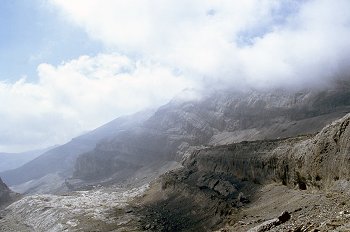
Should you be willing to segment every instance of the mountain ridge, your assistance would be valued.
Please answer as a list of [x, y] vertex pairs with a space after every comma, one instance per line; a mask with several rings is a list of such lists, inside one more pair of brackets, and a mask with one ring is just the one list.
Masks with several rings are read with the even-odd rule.
[[[50, 194], [27, 196], [9, 207], [2, 223], [9, 228], [16, 226], [15, 221], [22, 220], [21, 228], [27, 224], [46, 231], [57, 227], [86, 230], [97, 230], [103, 228], [141, 231], [145, 230], [160, 231], [210, 231], [217, 229], [227, 231], [246, 231], [274, 220], [275, 231], [296, 230], [301, 226], [307, 226], [307, 219], [320, 215], [312, 224], [313, 229], [331, 229], [328, 225], [338, 213], [343, 212], [350, 203], [346, 190], [350, 186], [347, 154], [350, 138], [349, 115], [337, 121], [333, 121], [349, 112], [349, 102], [350, 88], [341, 88], [336, 91], [330, 89], [321, 91], [258, 93], [253, 91], [245, 94], [228, 92], [214, 93], [200, 99], [185, 101], [173, 101], [162, 107], [143, 121], [133, 127], [120, 130], [115, 135], [97, 143], [95, 149], [79, 156], [75, 165], [74, 178], [67, 177], [64, 184], [71, 187], [66, 194], [54, 195]], [[117, 200], [130, 194], [131, 189], [142, 189], [138, 198], [125, 199], [114, 209], [105, 204], [110, 196]], [[92, 222], [89, 213], [94, 212], [98, 205], [110, 222], [96, 218]], [[280, 223], [277, 219], [285, 211], [291, 216], [287, 222]], [[77, 195], [83, 202], [91, 202], [87, 205], [71, 204]], [[40, 188], [47, 188], [44, 184], [36, 190], [28, 193], [40, 192]], [[62, 217], [53, 219], [60, 210]], [[345, 215], [339, 222], [346, 225]], [[121, 224], [120, 219], [129, 219]], [[276, 199], [269, 199], [271, 193]], [[63, 206], [61, 202], [70, 202]], [[41, 219], [33, 221], [33, 217]], [[182, 159], [182, 166], [178, 164]], [[173, 170], [163, 175], [168, 170]]]
[[31, 191], [39, 191], [43, 180], [50, 181], [45, 176], [59, 176], [59, 183], [65, 184], [65, 179], [77, 179], [71, 182], [88, 183], [97, 183], [106, 180], [111, 183], [124, 181], [133, 177], [133, 173], [157, 162], [167, 162], [180, 161], [186, 152], [197, 146], [228, 144], [245, 140], [269, 139], [280, 138], [309, 133], [315, 133], [328, 123], [350, 112], [350, 86], [338, 83], [325, 89], [311, 89], [295, 91], [289, 91], [280, 89], [273, 91], [267, 90], [229, 91], [231, 90], [211, 91], [199, 97], [173, 99], [172, 101], [156, 110], [137, 113], [133, 116], [122, 117], [93, 131], [78, 137], [66, 144], [49, 151], [36, 159], [17, 169], [1, 173], [4, 180], [11, 185], [21, 185], [17, 189], [25, 189], [20, 192], [27, 192], [26, 182], [37, 179], [36, 187], [30, 185]]
[[[248, 140], [280, 138], [294, 136], [299, 134], [316, 133], [329, 123], [350, 111], [350, 89], [334, 87], [333, 89], [292, 92], [284, 91], [277, 91], [273, 93], [252, 91], [240, 93], [234, 92], [222, 92], [211, 94], [199, 100], [181, 101], [173, 101], [159, 108], [149, 119], [133, 130], [126, 131], [107, 141], [98, 144], [95, 149], [78, 157], [73, 177], [87, 181], [110, 178], [117, 170], [120, 174], [122, 168], [125, 172], [129, 172], [128, 166], [135, 168], [145, 166], [156, 160], [175, 160], [180, 161], [182, 157], [191, 146], [217, 145]], [[118, 166], [118, 163], [124, 163], [123, 167]]]
[[126, 116], [120, 117], [92, 131], [73, 139], [67, 143], [50, 150], [33, 160], [16, 169], [2, 172], [0, 174], [5, 181], [11, 185], [16, 185], [35, 179], [37, 179], [49, 174], [57, 174], [61, 175], [65, 178], [70, 177], [73, 171], [72, 170], [74, 166], [75, 160], [80, 153], [86, 152], [94, 148], [96, 144], [105, 138], [121, 131], [125, 130], [125, 128], [132, 127], [136, 125], [154, 111], [152, 110], [148, 110], [139, 112], [131, 116]]
[[17, 153], [11, 153], [1, 152], [0, 155], [0, 161], [1, 159], [0, 168], [0, 172], [2, 172], [13, 169], [17, 168], [28, 162], [32, 160], [49, 150], [53, 149], [53, 146], [49, 148], [42, 149], [36, 150], [23, 152]]

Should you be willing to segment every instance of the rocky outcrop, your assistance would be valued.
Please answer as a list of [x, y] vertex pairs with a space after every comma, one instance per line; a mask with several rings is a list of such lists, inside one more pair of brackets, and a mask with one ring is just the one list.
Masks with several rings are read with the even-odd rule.
[[[235, 214], [240, 207], [253, 199], [258, 189], [265, 184], [278, 183], [300, 191], [311, 189], [319, 191], [338, 191], [347, 192], [350, 185], [350, 113], [344, 117], [327, 126], [315, 135], [301, 136], [283, 139], [243, 142], [227, 145], [209, 147], [192, 152], [183, 162], [183, 168], [166, 174], [162, 177], [161, 184], [164, 196], [161, 201], [155, 200], [145, 208], [151, 208], [160, 203], [168, 201], [161, 210], [165, 212], [170, 209], [166, 205], [178, 205], [185, 208], [189, 212], [186, 217], [192, 220], [191, 228], [201, 229], [205, 225], [207, 230], [213, 229], [222, 224], [229, 215]], [[151, 219], [153, 214], [146, 214], [145, 218]], [[168, 220], [165, 215], [163, 221]]]
[[0, 179], [0, 209], [14, 201], [17, 197], [18, 199], [18, 195], [11, 191], [5, 183], [3, 182], [1, 178]]
[[273, 228], [287, 221], [291, 218], [291, 216], [289, 212], [285, 211], [278, 217], [267, 221], [247, 231], [250, 232], [262, 232], [269, 231]]
[[[158, 109], [155, 114], [138, 127], [131, 130], [126, 130], [109, 140], [101, 143], [92, 151], [81, 155], [77, 160], [75, 168], [74, 177], [87, 180], [108, 178], [121, 171], [121, 167], [116, 163], [127, 164], [126, 166], [143, 167], [160, 160], [180, 160], [189, 148], [194, 146], [232, 144], [234, 142], [281, 138], [320, 131], [327, 124], [350, 111], [350, 89], [344, 85], [325, 90], [308, 90], [296, 92], [277, 90], [272, 93], [267, 91], [253, 91], [234, 93], [228, 91], [212, 93], [199, 99], [186, 101], [175, 99], [168, 104]], [[131, 169], [125, 168], [126, 173]]]

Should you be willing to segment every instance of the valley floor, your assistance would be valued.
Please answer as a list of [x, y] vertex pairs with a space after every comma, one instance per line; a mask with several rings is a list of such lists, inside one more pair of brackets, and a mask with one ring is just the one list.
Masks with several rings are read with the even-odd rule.
[[[0, 214], [0, 231], [7, 232], [19, 231], [23, 232], [40, 231], [140, 231], [144, 230], [157, 231], [150, 228], [140, 227], [140, 221], [138, 213], [134, 212], [136, 199], [145, 193], [154, 195], [153, 191], [147, 184], [140, 187], [131, 189], [112, 187], [96, 189], [88, 191], [79, 191], [68, 193], [64, 195], [38, 195], [28, 196], [14, 203]], [[291, 216], [290, 220], [272, 228], [263, 230], [258, 228], [252, 231], [350, 231], [350, 198], [348, 192], [335, 191], [327, 192], [322, 191], [291, 189], [281, 184], [269, 184], [261, 187], [251, 199], [251, 203], [247, 204], [238, 210], [235, 215], [230, 215], [225, 226], [217, 231], [226, 232], [234, 232], [247, 231], [258, 226], [267, 221], [277, 217], [284, 211], [288, 211]]]
[[128, 203], [136, 197], [142, 195], [144, 191], [148, 188], [147, 184], [137, 188], [129, 189], [113, 187], [97, 189], [88, 191], [81, 191], [71, 192], [64, 195], [36, 195], [28, 196], [12, 204], [1, 213], [0, 220], [0, 231], [8, 232], [15, 231], [27, 232], [32, 231], [104, 231], [138, 231], [136, 220], [132, 210], [128, 208]]

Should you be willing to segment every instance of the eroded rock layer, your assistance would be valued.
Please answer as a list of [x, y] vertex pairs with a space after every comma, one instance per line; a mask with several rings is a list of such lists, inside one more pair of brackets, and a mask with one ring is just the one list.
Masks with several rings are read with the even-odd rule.
[[[210, 230], [222, 226], [229, 217], [232, 221], [233, 215], [238, 215], [239, 208], [252, 201], [260, 188], [265, 185], [273, 183], [281, 184], [298, 191], [310, 190], [324, 192], [328, 191], [337, 192], [346, 192], [350, 184], [350, 113], [343, 118], [334, 122], [315, 135], [301, 136], [291, 138], [271, 140], [244, 142], [227, 145], [210, 147], [192, 152], [185, 160], [182, 168], [164, 175], [161, 182], [162, 200], [149, 201], [145, 208], [144, 214], [145, 222], [154, 221], [154, 229], [162, 231], [166, 225], [169, 232], [180, 225], [185, 226], [181, 222], [187, 220], [188, 227], [181, 229], [185, 231]], [[187, 214], [173, 214], [173, 208], [179, 208]], [[160, 203], [163, 207], [157, 208]]]

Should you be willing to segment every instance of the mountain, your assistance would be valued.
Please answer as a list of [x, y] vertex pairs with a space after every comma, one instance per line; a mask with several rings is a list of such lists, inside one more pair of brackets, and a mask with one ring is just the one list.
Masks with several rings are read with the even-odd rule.
[[344, 117], [328, 125], [315, 135], [306, 135], [283, 139], [248, 141], [199, 149], [191, 153], [183, 162], [183, 167], [164, 175], [159, 182], [152, 187], [146, 201], [144, 209], [140, 211], [144, 227], [152, 228], [156, 231], [211, 231], [222, 228], [218, 231], [348, 231], [350, 225], [348, 217], [349, 192], [350, 162], [349, 156], [350, 146], [350, 113]]
[[[118, 118], [88, 133], [73, 139], [69, 142], [61, 146], [56, 147], [48, 151], [31, 161], [16, 169], [3, 172], [0, 175], [10, 186], [22, 184], [26, 182], [42, 178], [48, 175], [51, 176], [59, 176], [61, 182], [64, 182], [64, 178], [71, 176], [75, 162], [75, 161], [79, 154], [86, 152], [93, 149], [99, 141], [103, 140], [104, 138], [114, 136], [122, 132], [127, 129], [133, 128], [146, 119], [152, 114], [153, 110], [146, 110], [148, 111], [143, 111], [130, 116], [126, 116]], [[30, 185], [28, 188], [35, 187], [39, 187]]]
[[[64, 194], [29, 195], [10, 205], [0, 218], [1, 224], [6, 230], [29, 231], [36, 230], [45, 231], [66, 229], [76, 231], [118, 230], [123, 231], [214, 231], [264, 231], [266, 227], [273, 231], [308, 231], [307, 229], [326, 231], [347, 226], [349, 199], [349, 167], [350, 113], [350, 86], [345, 83], [322, 89], [310, 89], [299, 91], [288, 91], [284, 90], [264, 91], [251, 90], [242, 92], [222, 91], [209, 92], [198, 98], [174, 99], [154, 112], [142, 113], [118, 119], [112, 123], [71, 141], [60, 149], [68, 149], [63, 153], [47, 153], [37, 158], [45, 161], [34, 163], [37, 170], [52, 165], [54, 171], [46, 171], [38, 177], [12, 187], [16, 191], [27, 193], [58, 193], [64, 190]], [[77, 148], [80, 143], [86, 146], [86, 151], [79, 154]], [[69, 168], [61, 168], [61, 161], [69, 162]], [[19, 168], [17, 174], [25, 175], [26, 169]], [[69, 153], [69, 148], [75, 148], [75, 153]], [[94, 148], [88, 147], [89, 143], [93, 144]]]
[[346, 116], [328, 125], [315, 134], [276, 139], [247, 141], [223, 145], [209, 146], [195, 149], [184, 156], [182, 166], [163, 175], [150, 183], [135, 188], [131, 186], [100, 186], [88, 191], [79, 191], [56, 195], [51, 194], [26, 196], [21, 200], [11, 204], [0, 218], [1, 228], [5, 231], [184, 231], [227, 231], [231, 232], [256, 231], [349, 231], [350, 225], [348, 208], [350, 204], [349, 193], [350, 161], [349, 157], [350, 143], [350, 113]]
[[1, 172], [17, 168], [30, 161], [34, 159], [47, 151], [51, 149], [53, 149], [53, 147], [45, 149], [16, 153], [0, 153], [0, 172]]
[[105, 182], [106, 184], [135, 179], [135, 174], [153, 168], [155, 173], [164, 166], [170, 167], [174, 161], [180, 161], [185, 153], [197, 146], [219, 145], [248, 140], [284, 138], [300, 134], [315, 133], [328, 123], [350, 112], [350, 86], [348, 82], [344, 81], [323, 89], [309, 89], [297, 91], [278, 89], [271, 90], [223, 91], [209, 91], [196, 98], [176, 98], [155, 111], [140, 112], [134, 115], [119, 118], [91, 132], [76, 138], [68, 143], [51, 150], [19, 168], [1, 173], [3, 179], [21, 193], [31, 193], [40, 192], [41, 185], [49, 192], [51, 184], [54, 190], [67, 187], [74, 189], [75, 183], [93, 185]]
[[95, 149], [79, 156], [75, 165], [74, 178], [97, 182], [106, 179], [124, 180], [130, 178], [135, 171], [161, 161], [181, 160], [184, 154], [195, 146], [207, 146], [229, 144], [246, 140], [273, 139], [318, 132], [327, 124], [334, 120], [343, 116], [350, 111], [350, 85], [345, 82], [323, 89], [310, 89], [299, 91], [275, 90], [258, 91], [254, 90], [241, 92], [223, 91], [210, 92], [199, 99], [187, 100], [176, 99], [161, 107], [148, 119], [137, 127], [124, 131], [109, 139], [98, 144]]

